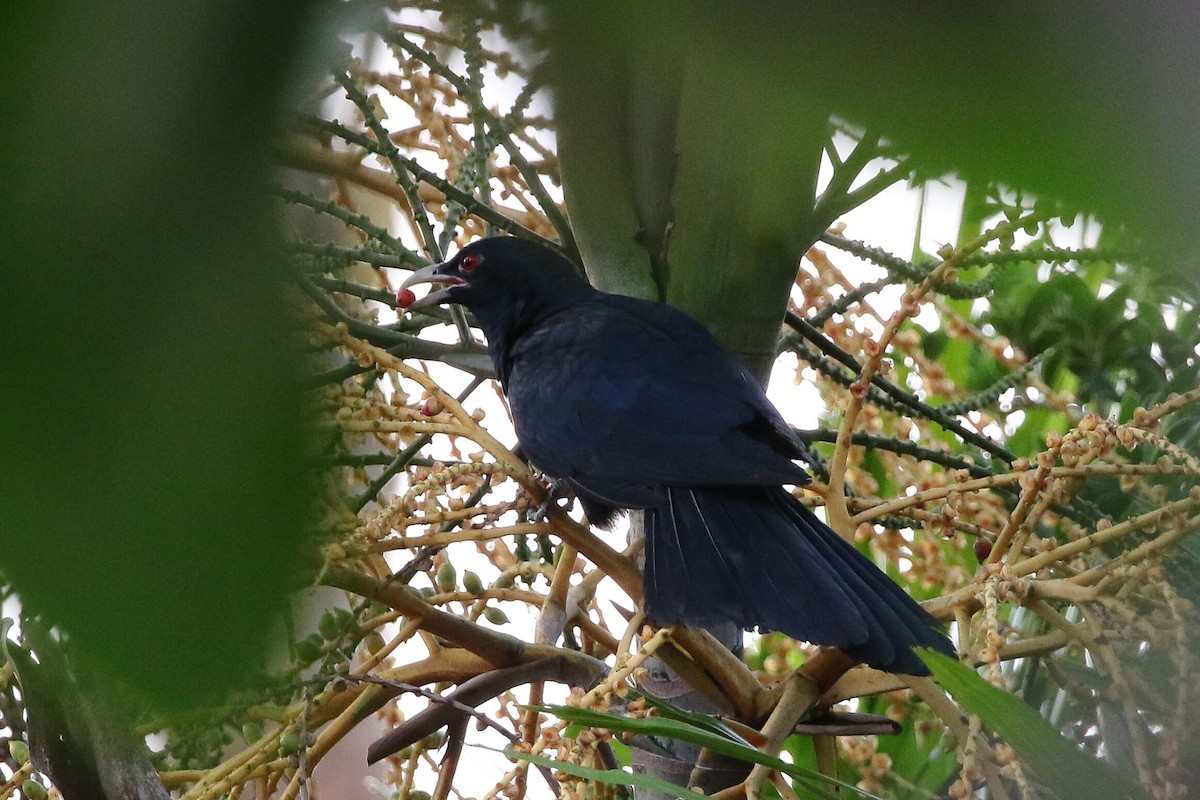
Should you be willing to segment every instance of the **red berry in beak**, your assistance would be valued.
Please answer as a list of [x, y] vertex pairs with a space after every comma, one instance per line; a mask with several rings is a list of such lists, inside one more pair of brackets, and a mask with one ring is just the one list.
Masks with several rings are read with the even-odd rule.
[[397, 306], [402, 309], [406, 309], [414, 303], [416, 299], [415, 295], [410, 289], [404, 288], [399, 290], [396, 297]]

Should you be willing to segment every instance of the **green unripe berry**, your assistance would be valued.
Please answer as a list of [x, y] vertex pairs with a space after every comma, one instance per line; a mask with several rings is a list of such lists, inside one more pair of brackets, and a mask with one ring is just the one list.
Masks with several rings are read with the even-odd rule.
[[463, 585], [466, 591], [474, 595], [483, 594], [484, 588], [482, 581], [478, 575], [471, 571], [465, 571], [463, 575]]
[[280, 753], [284, 755], [296, 755], [303, 749], [304, 745], [302, 738], [296, 731], [287, 731], [280, 736], [278, 748]]
[[452, 563], [448, 561], [444, 561], [438, 569], [436, 575], [436, 584], [439, 590], [443, 592], [450, 592], [454, 590], [456, 586], [456, 570]]
[[24, 741], [18, 740], [13, 740], [9, 742], [9, 751], [13, 759], [20, 765], [24, 765], [29, 763], [30, 757], [28, 745]]
[[264, 733], [262, 726], [256, 722], [247, 722], [242, 726], [241, 733], [242, 737], [246, 743], [251, 744], [261, 739]]

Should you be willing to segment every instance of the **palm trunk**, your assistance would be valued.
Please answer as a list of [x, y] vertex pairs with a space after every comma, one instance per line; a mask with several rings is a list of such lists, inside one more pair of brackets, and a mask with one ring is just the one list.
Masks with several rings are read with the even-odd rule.
[[[670, 46], [681, 38], [654, 34], [667, 20], [612, 12], [590, 4], [552, 4], [551, 73], [554, 79], [560, 169], [575, 241], [592, 283], [607, 291], [669, 301], [699, 319], [765, 383], [775, 358], [777, 336], [799, 258], [825, 226], [805, 218], [814, 206], [816, 174], [827, 133], [827, 118], [818, 113], [797, 130], [795, 115], [776, 115], [768, 83], [750, 81], [704, 47], [705, 59], [690, 58]], [[663, 752], [634, 749], [634, 768], [682, 786], [697, 785], [709, 794], [742, 781], [750, 766], [730, 759], [717, 759], [697, 767], [698, 749], [682, 742], [662, 741]], [[660, 661], [652, 660], [644, 690], [685, 708], [708, 713], [718, 710]], [[708, 631], [741, 657], [742, 632], [730, 625]], [[638, 800], [661, 800], [658, 792], [638, 789]], [[633, 514], [630, 535], [641, 535], [641, 514]]]

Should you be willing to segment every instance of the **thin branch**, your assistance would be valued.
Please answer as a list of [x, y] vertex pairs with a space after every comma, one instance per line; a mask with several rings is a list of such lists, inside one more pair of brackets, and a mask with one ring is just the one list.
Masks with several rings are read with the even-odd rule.
[[863, 284], [822, 308], [808, 320], [813, 328], [820, 329], [833, 315], [845, 313], [850, 307], [895, 282], [892, 278], [888, 277], [876, 281]]
[[890, 186], [911, 174], [912, 170], [902, 161], [890, 167], [882, 170], [857, 188], [848, 191], [840, 197], [831, 197], [827, 199], [823, 196], [817, 207], [817, 213], [832, 222], [848, 212], [858, 207]]
[[[921, 446], [910, 440], [860, 432], [855, 432], [852, 437], [852, 444], [872, 449], [883, 450], [909, 456], [920, 460], [938, 464], [948, 470], [966, 470], [975, 478], [985, 478], [998, 474], [996, 471], [946, 452]], [[835, 443], [837, 438], [837, 431], [821, 428], [817, 429], [793, 429], [797, 436], [806, 443], [820, 442]]]
[[376, 113], [370, 101], [351, 76], [345, 72], [336, 72], [334, 77], [349, 98], [355, 105], [374, 134], [378, 150], [391, 164], [395, 177], [407, 197], [412, 217], [422, 235], [424, 248], [433, 261], [442, 261], [444, 256], [433, 230], [432, 223], [403, 158]]
[[[1039, 218], [1036, 213], [1019, 219], [1005, 222], [948, 254], [945, 258], [920, 284], [903, 298], [900, 308], [889, 320], [873, 352], [861, 367], [857, 383], [851, 387], [850, 402], [843, 416], [835, 451], [830, 467], [830, 482], [826, 507], [832, 527], [844, 536], [852, 535], [851, 520], [846, 504], [844, 485], [849, 449], [853, 432], [869, 385], [873, 383], [885, 352], [903, 323], [917, 314], [920, 301], [933, 287], [934, 283], [951, 270], [958, 267], [966, 256], [982, 247], [988, 242], [1022, 228]], [[1006, 452], [978, 436], [977, 441], [988, 442], [990, 453], [994, 449]]]
[[328, 215], [348, 226], [362, 231], [369, 238], [379, 242], [403, 258], [410, 252], [385, 229], [377, 224], [367, 216], [350, 211], [331, 201], [321, 200], [304, 192], [280, 186], [274, 186], [269, 189], [275, 195], [288, 202], [309, 208], [314, 211]]
[[[608, 669], [601, 661], [580, 669], [585, 662], [560, 656], [547, 658], [498, 669], [479, 675], [465, 682], [443, 702], [436, 702], [424, 711], [408, 719], [370, 745], [367, 755], [368, 764], [373, 764], [455, 721], [462, 717], [461, 705], [472, 708], [517, 686], [537, 681], [555, 681], [589, 689]], [[589, 657], [576, 654], [585, 660]]]
[[[869, 384], [881, 390], [889, 397], [927, 419], [954, 433], [964, 441], [1007, 463], [1014, 461], [1016, 456], [1005, 448], [988, 438], [971, 431], [955, 420], [938, 409], [921, 401], [914, 395], [872, 371], [869, 376]], [[816, 346], [826, 355], [839, 361], [857, 374], [863, 374], [863, 366], [851, 355], [836, 345], [806, 320], [789, 309], [785, 315], [786, 322], [801, 335]]]
[[306, 276], [299, 276], [298, 284], [332, 321], [345, 326], [346, 331], [355, 337], [385, 349], [384, 352], [401, 359], [410, 358], [427, 358], [441, 361], [478, 376], [487, 378], [494, 377], [494, 368], [484, 346], [473, 344], [448, 344], [432, 341], [383, 327], [363, 322], [349, 315]]
[[[497, 138], [508, 154], [511, 161], [524, 178], [527, 187], [555, 229], [567, 252], [574, 253], [576, 249], [570, 226], [555, 202], [547, 194], [540, 175], [531, 166], [512, 137], [508, 124], [485, 108], [475, 108], [472, 112], [483, 117], [491, 134]], [[390, 44], [404, 49], [454, 86], [463, 98], [470, 97], [471, 91], [464, 79], [449, 69], [432, 54], [403, 35], [391, 33], [384, 35], [384, 39]]]
[[[552, 248], [561, 248], [558, 244], [542, 236], [509, 215], [515, 216], [526, 212], [513, 209], [500, 209], [481, 204], [471, 195], [444, 178], [422, 166], [416, 161], [401, 154], [398, 159], [412, 175], [426, 185], [442, 194], [440, 202], [453, 202], [468, 210], [468, 212], [498, 229], [517, 236], [535, 241]], [[384, 155], [375, 140], [337, 122], [307, 115], [297, 117], [299, 122], [318, 131], [334, 134], [348, 142], [363, 147], [376, 154]], [[302, 167], [326, 169], [332, 166], [328, 158], [317, 160], [318, 153], [286, 146], [281, 149], [285, 157]], [[342, 177], [355, 177], [343, 170]]]
[[[432, 435], [420, 435], [402, 451], [398, 453], [387, 466], [351, 504], [352, 508], [356, 511], [360, 511], [370, 502], [377, 499], [379, 493], [394, 476], [407, 467], [432, 439]], [[480, 376], [474, 378], [471, 382], [456, 398], [459, 403], [463, 402], [487, 379]]]

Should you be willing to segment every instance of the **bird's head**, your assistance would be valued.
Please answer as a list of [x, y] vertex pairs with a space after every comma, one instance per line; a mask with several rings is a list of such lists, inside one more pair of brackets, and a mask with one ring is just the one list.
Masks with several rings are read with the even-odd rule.
[[[408, 310], [450, 303], [462, 304], [473, 312], [487, 334], [519, 324], [524, 325], [581, 301], [595, 291], [566, 258], [551, 248], [518, 237], [496, 236], [474, 242], [463, 248], [452, 258], [416, 271], [403, 283], [397, 297], [397, 305]], [[424, 283], [434, 284], [436, 288], [420, 299], [415, 298], [409, 287]]]

